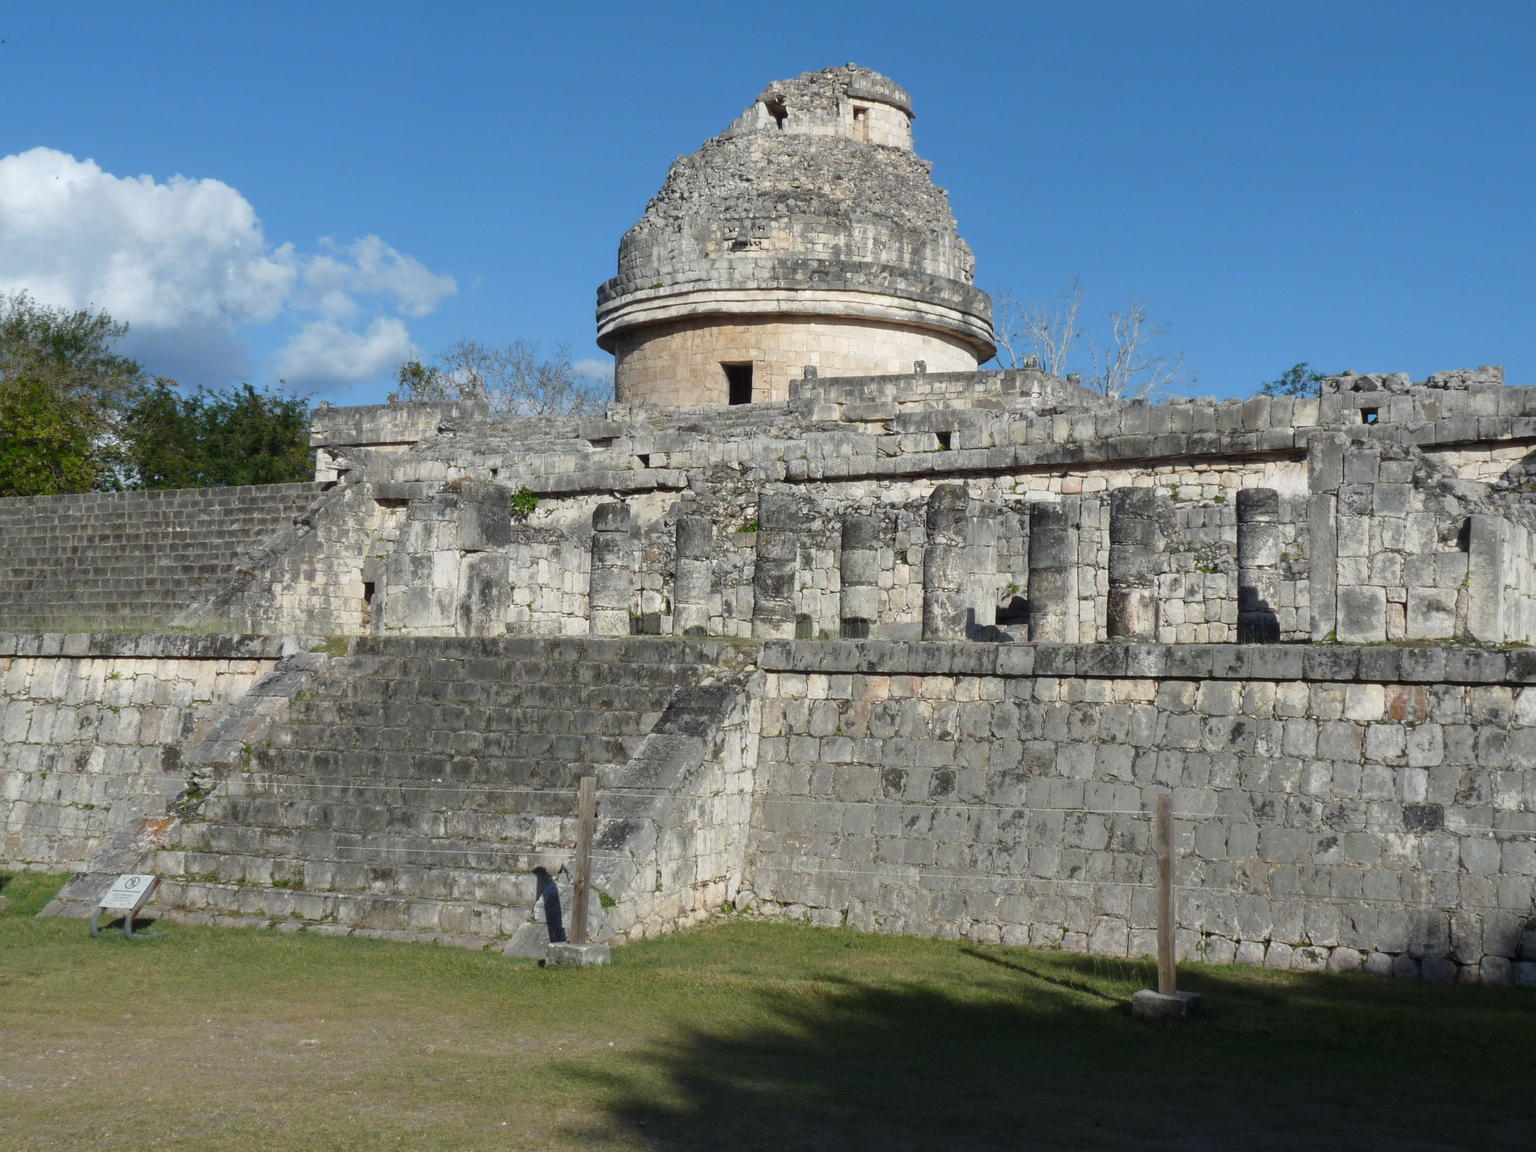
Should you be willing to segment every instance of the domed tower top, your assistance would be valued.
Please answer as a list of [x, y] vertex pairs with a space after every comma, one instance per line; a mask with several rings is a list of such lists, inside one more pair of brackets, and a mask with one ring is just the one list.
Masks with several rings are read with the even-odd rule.
[[674, 163], [661, 190], [620, 244], [618, 275], [598, 289], [598, 344], [615, 353], [617, 399], [676, 405], [781, 400], [807, 365], [826, 376], [909, 373], [920, 359], [933, 371], [971, 370], [994, 353], [988, 297], [973, 286], [973, 254], [958, 234], [944, 191], [931, 183], [929, 165], [911, 152], [910, 102], [903, 88], [877, 73], [850, 65], [771, 84], [723, 133]]
[[838, 135], [869, 143], [912, 150], [911, 122], [913, 118], [910, 99], [905, 90], [887, 77], [851, 63], [842, 68], [827, 69], [769, 85], [758, 98], [722, 135], [730, 136], [739, 132], [770, 129], [801, 135]]

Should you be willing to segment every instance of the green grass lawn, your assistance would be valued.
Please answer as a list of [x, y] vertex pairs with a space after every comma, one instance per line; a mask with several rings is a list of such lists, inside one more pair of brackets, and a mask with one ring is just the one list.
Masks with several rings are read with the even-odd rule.
[[1531, 992], [1205, 967], [1185, 969], [1184, 985], [1206, 992], [1207, 1018], [1171, 1028], [1130, 1018], [1129, 993], [1152, 982], [1150, 966], [1074, 955], [814, 929], [742, 918], [619, 951], [609, 969], [547, 969], [490, 955], [358, 940], [169, 926], [158, 940], [89, 939], [84, 922], [34, 919], [18, 879], [0, 924], [0, 1149], [580, 1149], [1300, 1149], [1530, 1149], [1536, 1146], [1536, 1108], [1530, 1099], [1536, 998]]

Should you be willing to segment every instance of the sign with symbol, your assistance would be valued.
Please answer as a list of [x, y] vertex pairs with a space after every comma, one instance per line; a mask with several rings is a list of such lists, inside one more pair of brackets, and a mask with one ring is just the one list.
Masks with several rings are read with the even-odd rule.
[[149, 898], [158, 884], [158, 876], [143, 874], [126, 874], [118, 877], [100, 901], [99, 907], [104, 909], [123, 910], [131, 913], [138, 911]]

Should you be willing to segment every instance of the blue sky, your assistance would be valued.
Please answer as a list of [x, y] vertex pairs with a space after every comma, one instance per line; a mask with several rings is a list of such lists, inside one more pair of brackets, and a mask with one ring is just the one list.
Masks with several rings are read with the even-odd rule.
[[435, 353], [455, 340], [565, 342], [577, 360], [606, 361], [593, 342], [593, 295], [671, 160], [721, 130], [769, 81], [850, 61], [887, 73], [913, 94], [916, 140], [977, 255], [980, 286], [1049, 298], [1078, 275], [1088, 284], [1087, 320], [1136, 298], [1171, 329], [1162, 340], [1195, 370], [1194, 394], [1244, 396], [1300, 359], [1327, 370], [1427, 372], [1486, 363], [1506, 364], [1510, 384], [1536, 384], [1532, 119], [1536, 109], [1536, 5], [1525, 3], [1302, 3], [1129, 0], [996, 4], [755, 4], [269, 3], [4, 6], [0, 11], [0, 284], [56, 303], [101, 305], [134, 325], [130, 347], [150, 369], [195, 385], [285, 379], [317, 399], [359, 404], [381, 400], [402, 353]]

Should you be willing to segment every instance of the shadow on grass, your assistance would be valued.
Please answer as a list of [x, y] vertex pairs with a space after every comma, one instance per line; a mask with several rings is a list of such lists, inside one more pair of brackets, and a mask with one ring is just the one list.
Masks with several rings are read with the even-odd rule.
[[[1087, 981], [1043, 968], [1038, 965], [1033, 966], [973, 947], [967, 947], [960, 950], [967, 956], [1020, 973], [1046, 983], [1071, 991], [1075, 991], [1111, 1004], [1124, 1005], [1124, 1000]], [[1128, 976], [1132, 967], [1126, 962], [1114, 961], [1115, 966], [1126, 968]]]
[[1394, 984], [1388, 981], [1213, 968], [1190, 970], [1184, 984], [1207, 994], [1208, 1018], [1173, 1027], [1133, 1019], [1128, 1010], [1129, 991], [1146, 984], [1150, 964], [1059, 954], [968, 948], [961, 976], [895, 985], [832, 977], [743, 994], [740, 1016], [712, 1028], [679, 1031], [668, 1043], [637, 1055], [616, 1074], [568, 1064], [561, 1071], [602, 1087], [613, 1127], [579, 1134], [593, 1145], [613, 1136], [656, 1149], [1016, 1149], [1095, 1148], [1221, 1150], [1295, 1148], [1317, 1143], [1365, 1149], [1529, 1149], [1526, 1072], [1518, 1055], [1536, 1020], [1536, 1007], [1503, 990]]

